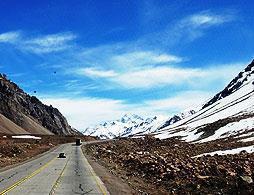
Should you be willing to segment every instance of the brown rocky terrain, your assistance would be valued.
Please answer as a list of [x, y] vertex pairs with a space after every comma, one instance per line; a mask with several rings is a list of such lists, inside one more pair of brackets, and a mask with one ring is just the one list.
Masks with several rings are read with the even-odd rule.
[[[0, 74], [0, 120], [2, 121], [0, 127], [0, 132], [4, 133], [12, 133], [17, 134], [19, 133], [24, 134], [23, 130], [26, 132], [33, 134], [43, 134], [48, 135], [53, 134], [62, 135], [66, 135], [79, 134], [68, 123], [64, 116], [54, 107], [45, 105], [39, 100], [35, 96], [31, 96], [26, 93], [21, 89], [14, 83], [7, 79], [5, 75]], [[10, 121], [12, 122], [21, 127], [18, 131], [11, 132], [18, 128], [9, 128], [9, 126], [13, 126], [13, 124], [10, 125]], [[3, 126], [4, 123], [8, 125]], [[4, 118], [10, 119], [9, 121]]]
[[[37, 155], [47, 151], [56, 146], [60, 144], [67, 143], [71, 143], [76, 141], [74, 140], [78, 137], [76, 136], [59, 136], [55, 135], [51, 136], [41, 135], [41, 139], [40, 140], [30, 139], [23, 139], [19, 138], [14, 139], [10, 136], [5, 136], [0, 134], [0, 169], [7, 166], [14, 165], [21, 162], [25, 161]], [[77, 136], [80, 138], [84, 141], [91, 141], [96, 140], [92, 137], [86, 136]]]
[[249, 154], [243, 151], [239, 154], [219, 156], [219, 155], [212, 156], [192, 157], [208, 152], [236, 148], [245, 146], [254, 145], [254, 142], [239, 142], [239, 140], [229, 138], [224, 140], [220, 140], [199, 144], [193, 144], [174, 139], [161, 140], [150, 137], [136, 139], [123, 139], [88, 145], [84, 149], [85, 153], [89, 155], [100, 164], [109, 169], [110, 172], [117, 175], [136, 191], [136, 194], [254, 194], [254, 154]]

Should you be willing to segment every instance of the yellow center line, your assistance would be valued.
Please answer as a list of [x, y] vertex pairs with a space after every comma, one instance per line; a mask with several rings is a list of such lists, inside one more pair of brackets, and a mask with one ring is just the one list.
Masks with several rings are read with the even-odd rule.
[[33, 177], [39, 173], [51, 164], [56, 158], [54, 158], [48, 162], [44, 165], [42, 166], [38, 169], [34, 171], [34, 172], [18, 181], [6, 189], [4, 191], [0, 192], [0, 195], [4, 195], [20, 185], [21, 184], [28, 180], [29, 179]]
[[55, 182], [49, 194], [50, 195], [54, 194], [57, 188], [60, 183], [60, 179], [63, 177], [64, 173], [65, 170], [70, 159], [70, 157], [69, 157], [64, 167], [59, 176]]

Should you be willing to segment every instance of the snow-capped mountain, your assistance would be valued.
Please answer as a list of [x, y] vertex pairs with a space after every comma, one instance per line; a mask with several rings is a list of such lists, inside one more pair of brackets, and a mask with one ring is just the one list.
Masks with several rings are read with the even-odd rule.
[[156, 137], [164, 139], [171, 137], [179, 137], [186, 141], [191, 141], [202, 142], [211, 141], [216, 139], [229, 137], [254, 139], [254, 59], [250, 64], [231, 81], [226, 87], [207, 102], [202, 108], [202, 109], [194, 114], [167, 127], [162, 128], [154, 134]]
[[102, 139], [110, 139], [118, 137], [124, 137], [133, 136], [133, 135], [137, 136], [140, 134], [146, 134], [156, 132], [157, 130], [167, 126], [176, 122], [196, 112], [192, 110], [187, 112], [186, 112], [175, 115], [171, 117], [160, 116], [156, 116], [151, 118], [144, 119], [141, 117], [137, 115], [133, 114], [128, 114], [124, 115], [121, 119], [113, 121], [105, 122], [99, 125], [93, 127], [89, 127], [82, 133], [85, 135], [99, 136]]
[[122, 136], [123, 132], [127, 129], [138, 124], [142, 123], [144, 120], [143, 118], [137, 115], [133, 114], [125, 114], [121, 119], [113, 121], [105, 122], [96, 126], [92, 127], [88, 127], [83, 133], [84, 135], [88, 135], [97, 136], [101, 138], [102, 139], [109, 139], [117, 137]]
[[154, 132], [158, 129], [159, 126], [163, 125], [168, 118], [163, 116], [156, 116], [152, 118], [148, 118], [139, 123], [132, 126], [124, 130], [123, 134], [121, 135], [124, 137], [141, 134], [146, 134]]

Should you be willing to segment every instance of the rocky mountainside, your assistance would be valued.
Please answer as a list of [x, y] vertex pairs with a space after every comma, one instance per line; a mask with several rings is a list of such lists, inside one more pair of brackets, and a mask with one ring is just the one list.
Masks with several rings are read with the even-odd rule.
[[68, 123], [64, 116], [54, 107], [45, 105], [39, 100], [35, 96], [31, 96], [26, 93], [21, 89], [13, 82], [7, 79], [5, 75], [0, 74], [0, 114], [7, 118], [14, 123], [22, 128], [29, 133], [34, 134], [47, 134], [68, 135], [77, 133]]
[[179, 137], [183, 140], [191, 142], [204, 142], [213, 141], [218, 139], [237, 138], [242, 138], [242, 140], [254, 140], [254, 61], [253, 61], [241, 72], [220, 92], [205, 104], [201, 110], [194, 114], [167, 127], [161, 129], [154, 134], [157, 137], [163, 139], [173, 137]]
[[197, 112], [194, 110], [189, 110], [191, 111], [184, 112], [177, 114], [172, 117], [171, 117], [162, 124], [162, 125], [158, 127], [158, 130], [162, 129], [175, 123], [194, 114]]
[[[254, 59], [250, 64], [233, 79], [222, 91], [218, 93], [203, 106], [202, 108], [205, 108], [211, 105], [217, 101], [230, 95], [241, 88], [242, 87], [246, 84], [248, 84], [251, 79], [253, 79], [254, 71]], [[254, 84], [253, 82], [252, 84]]]

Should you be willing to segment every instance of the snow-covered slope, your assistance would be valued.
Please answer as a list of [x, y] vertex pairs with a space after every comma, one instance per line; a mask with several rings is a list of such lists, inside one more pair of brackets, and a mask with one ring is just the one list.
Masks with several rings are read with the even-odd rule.
[[232, 80], [225, 88], [206, 103], [200, 111], [167, 127], [160, 129], [160, 131], [155, 134], [156, 137], [164, 139], [165, 138], [180, 136], [183, 140], [203, 142], [231, 136], [237, 137], [238, 136], [254, 136], [254, 64], [254, 60], [243, 71], [239, 73], [237, 77]]

